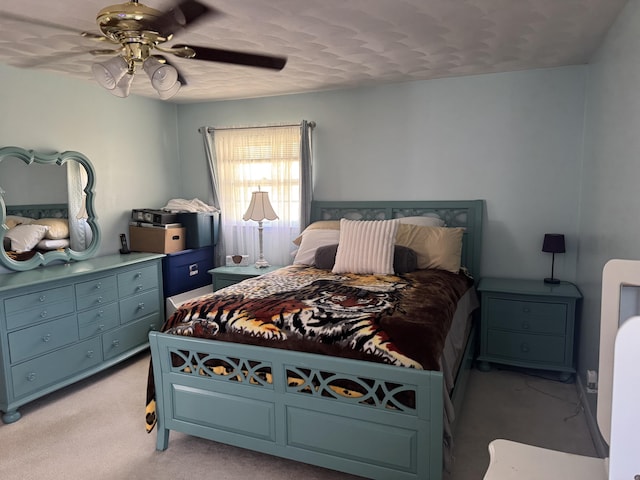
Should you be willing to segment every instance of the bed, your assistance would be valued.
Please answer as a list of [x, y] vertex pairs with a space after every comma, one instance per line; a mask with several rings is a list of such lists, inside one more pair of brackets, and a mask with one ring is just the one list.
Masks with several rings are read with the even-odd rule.
[[[464, 276], [469, 286], [458, 299], [451, 324], [462, 320], [463, 328], [444, 332], [448, 344], [454, 335], [459, 353], [445, 362], [447, 346], [442, 346], [435, 363], [421, 358], [416, 366], [413, 356], [404, 360], [395, 343], [398, 339], [383, 341], [359, 354], [335, 357], [333, 351], [301, 351], [256, 340], [250, 343], [217, 340], [215, 334], [205, 336], [206, 322], [187, 332], [176, 332], [174, 327], [196, 310], [197, 303], [186, 303], [168, 320], [161, 332], [150, 332], [152, 365], [147, 396], [147, 426], [157, 430], [157, 450], [168, 449], [170, 430], [181, 432], [369, 478], [418, 479], [441, 480], [444, 464], [449, 458], [452, 432], [455, 427], [455, 411], [460, 408], [475, 346], [472, 313], [477, 305], [473, 285], [479, 278], [484, 201], [480, 200], [463, 201], [314, 202], [312, 206], [312, 224], [348, 219], [355, 220], [383, 220], [412, 217], [434, 217], [444, 220], [447, 229], [461, 231], [460, 273], [442, 272], [452, 276]], [[216, 301], [243, 293], [242, 289], [266, 292], [273, 277], [280, 286], [289, 284], [294, 275], [322, 276], [318, 268], [293, 265], [279, 271], [210, 294], [194, 302]], [[409, 292], [426, 273], [422, 269], [397, 276], [376, 276], [374, 290], [386, 282], [402, 284], [384, 292]], [[344, 251], [337, 250], [334, 268], [344, 260]], [[346, 231], [346, 223], [340, 223], [340, 234]], [[338, 275], [352, 277], [338, 269]], [[211, 338], [195, 338], [194, 334]]]
[[64, 249], [70, 247], [68, 216], [68, 209], [67, 204], [48, 204], [46, 205], [14, 205], [6, 207], [6, 217], [5, 222], [9, 228], [3, 240], [3, 247], [7, 255], [12, 259], [18, 261], [25, 261], [31, 259], [35, 254]]

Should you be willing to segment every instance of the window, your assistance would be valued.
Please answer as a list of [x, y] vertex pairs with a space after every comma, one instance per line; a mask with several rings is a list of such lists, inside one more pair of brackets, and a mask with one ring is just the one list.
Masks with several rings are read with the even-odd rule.
[[222, 232], [226, 255], [249, 254], [252, 262], [258, 257], [258, 224], [254, 221], [244, 221], [242, 217], [248, 208], [252, 192], [258, 190], [267, 191], [273, 207], [279, 219], [263, 222], [264, 257], [273, 265], [285, 265], [291, 263], [292, 241], [300, 230], [301, 206], [301, 126], [273, 127], [246, 128], [215, 130], [214, 138], [220, 207], [222, 211]]

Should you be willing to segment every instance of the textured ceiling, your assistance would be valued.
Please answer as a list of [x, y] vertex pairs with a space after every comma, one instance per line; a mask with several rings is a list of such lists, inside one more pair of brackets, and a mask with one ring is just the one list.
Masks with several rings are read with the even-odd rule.
[[[288, 64], [279, 72], [255, 68], [176, 58], [170, 58], [188, 84], [171, 100], [177, 102], [195, 102], [277, 95], [426, 79], [587, 63], [627, 0], [316, 0], [199, 0], [223, 12], [177, 33], [169, 44], [189, 44], [287, 56]], [[26, 68], [44, 69], [93, 82], [90, 66], [97, 59], [87, 51], [105, 47], [105, 43], [82, 37], [74, 32], [83, 30], [99, 33], [94, 18], [100, 9], [112, 3], [108, 0], [1, 0], [0, 5], [0, 63]], [[144, 73], [138, 73], [133, 83], [132, 94], [158, 98]], [[172, 6], [172, 0], [147, 0], [144, 4], [164, 11]], [[10, 19], [2, 12], [38, 20], [38, 25]], [[45, 22], [66, 28], [44, 27]]]

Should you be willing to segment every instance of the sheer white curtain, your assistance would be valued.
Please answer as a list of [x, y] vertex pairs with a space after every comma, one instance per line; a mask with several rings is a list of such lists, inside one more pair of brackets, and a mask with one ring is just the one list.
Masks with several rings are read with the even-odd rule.
[[300, 126], [276, 126], [272, 127], [215, 129], [214, 140], [220, 204], [222, 212], [222, 232], [226, 255], [249, 254], [252, 264], [259, 256], [258, 222], [241, 220], [251, 201], [251, 192], [259, 190], [268, 192], [271, 203], [279, 219], [272, 221], [263, 221], [263, 246], [265, 259], [272, 265], [286, 265], [292, 262], [293, 240], [300, 231], [301, 203], [301, 130]]
[[70, 242], [70, 248], [75, 251], [83, 251], [88, 248], [92, 240], [91, 231], [86, 222], [87, 214], [85, 204], [85, 196], [84, 189], [87, 184], [87, 172], [81, 164], [75, 161], [66, 162], [67, 168], [68, 215]]

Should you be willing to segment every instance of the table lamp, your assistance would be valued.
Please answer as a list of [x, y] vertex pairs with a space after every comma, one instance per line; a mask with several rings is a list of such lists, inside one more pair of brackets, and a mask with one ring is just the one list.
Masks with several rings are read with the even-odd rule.
[[259, 256], [255, 264], [256, 268], [265, 268], [271, 266], [265, 259], [263, 253], [263, 226], [262, 224], [264, 220], [273, 220], [278, 219], [278, 217], [269, 201], [268, 192], [260, 191], [253, 192], [249, 207], [243, 217], [244, 221], [253, 220], [258, 222], [259, 240]]
[[545, 234], [543, 242], [542, 251], [548, 253], [552, 253], [551, 277], [544, 279], [544, 282], [550, 284], [559, 284], [560, 280], [554, 278], [554, 262], [556, 253], [565, 253], [565, 239], [563, 234]]

